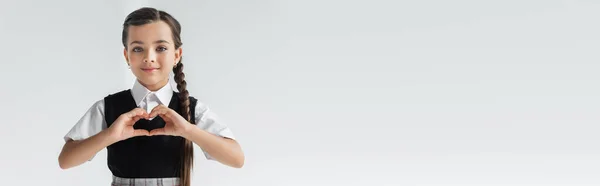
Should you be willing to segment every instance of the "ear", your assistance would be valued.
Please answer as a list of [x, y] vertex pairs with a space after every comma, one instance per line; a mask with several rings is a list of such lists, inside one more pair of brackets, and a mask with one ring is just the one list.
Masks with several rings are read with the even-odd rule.
[[180, 62], [182, 53], [182, 47], [179, 47], [175, 52], [175, 62], [174, 66], [175, 66]]
[[125, 47], [123, 50], [123, 53], [125, 60], [126, 61], [128, 66], [130, 65], [128, 59], [128, 55], [127, 50]]

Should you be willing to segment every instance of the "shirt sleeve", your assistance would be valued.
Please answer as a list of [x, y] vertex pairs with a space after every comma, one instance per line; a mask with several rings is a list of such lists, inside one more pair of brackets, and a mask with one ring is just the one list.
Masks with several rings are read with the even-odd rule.
[[[106, 122], [104, 118], [104, 109], [105, 105], [103, 100], [98, 100], [100, 101], [95, 102], [78, 121], [68, 132], [63, 138], [65, 142], [71, 139], [74, 140], [81, 140], [86, 139], [97, 134], [106, 128]], [[87, 160], [91, 161], [95, 155], [89, 160]]]
[[[195, 110], [196, 126], [214, 135], [226, 138], [235, 139], [235, 138], [231, 130], [223, 121], [219, 119], [218, 115], [211, 110], [208, 106], [198, 101]], [[204, 150], [202, 150], [207, 160], [214, 160], [214, 158]]]

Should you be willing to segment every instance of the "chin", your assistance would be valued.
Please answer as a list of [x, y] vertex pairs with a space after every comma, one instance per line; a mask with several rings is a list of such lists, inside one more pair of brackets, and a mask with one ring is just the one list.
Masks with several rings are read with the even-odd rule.
[[154, 79], [146, 79], [144, 80], [140, 80], [143, 84], [150, 85], [155, 85], [160, 83], [161, 81], [162, 80]]
[[142, 84], [148, 86], [156, 85], [157, 84], [164, 83], [165, 79], [168, 79], [168, 73], [164, 75], [161, 73], [154, 73], [148, 74], [144, 72], [136, 72], [138, 73], [133, 73], [135, 74], [138, 81]]
[[155, 85], [161, 83], [164, 79], [157, 77], [138, 77], [138, 81], [142, 84], [148, 86]]

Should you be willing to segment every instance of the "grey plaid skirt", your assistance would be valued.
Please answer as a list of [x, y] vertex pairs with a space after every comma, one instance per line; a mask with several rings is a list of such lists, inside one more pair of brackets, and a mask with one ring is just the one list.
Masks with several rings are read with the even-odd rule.
[[179, 178], [122, 178], [114, 176], [113, 177], [111, 185], [112, 186], [179, 186], [180, 184]]

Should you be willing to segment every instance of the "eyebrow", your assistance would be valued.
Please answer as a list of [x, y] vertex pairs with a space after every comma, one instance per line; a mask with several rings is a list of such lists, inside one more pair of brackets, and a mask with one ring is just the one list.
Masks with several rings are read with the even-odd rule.
[[[162, 43], [169, 43], [168, 41], [164, 40], [158, 40], [154, 42], [155, 44]], [[143, 44], [143, 42], [141, 41], [134, 41], [130, 43], [130, 45], [135, 44]]]

